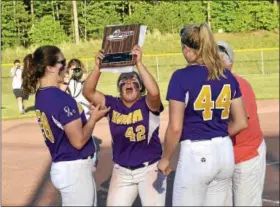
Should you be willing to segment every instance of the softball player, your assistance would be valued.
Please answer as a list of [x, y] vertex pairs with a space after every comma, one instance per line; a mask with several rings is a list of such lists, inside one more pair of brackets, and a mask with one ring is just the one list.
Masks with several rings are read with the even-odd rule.
[[[95, 64], [95, 69], [88, 77], [84, 86], [84, 96], [95, 105], [100, 104], [102, 106], [111, 107], [108, 117], [112, 138], [113, 158], [114, 164], [107, 201], [107, 206], [131, 206], [139, 193], [141, 200], [142, 206], [164, 206], [165, 202], [166, 184], [166, 177], [157, 171], [157, 164], [161, 157], [162, 151], [159, 135], [160, 114], [163, 110], [158, 87], [155, 80], [142, 63], [142, 52], [140, 46], [135, 46], [132, 51], [131, 54], [136, 56], [136, 66], [143, 80], [143, 83], [140, 77], [136, 72], [126, 73], [121, 74], [117, 82], [117, 85], [120, 93], [120, 97], [114, 97], [109, 95], [105, 95], [95, 89], [100, 75], [99, 65], [104, 56], [101, 51], [96, 58]], [[148, 94], [144, 95], [146, 87]]]
[[[91, 206], [96, 205], [96, 194], [95, 183], [92, 171], [92, 157], [95, 151], [94, 145], [91, 135], [96, 122], [107, 113], [110, 109], [99, 110], [99, 106], [92, 110], [92, 115], [87, 122], [83, 109], [78, 107], [76, 101], [68, 94], [59, 89], [59, 85], [60, 77], [63, 73], [65, 66], [65, 59], [60, 49], [54, 46], [42, 46], [35, 50], [33, 55], [29, 54], [25, 59], [23, 74], [23, 90], [29, 93], [36, 93], [35, 100], [35, 105], [37, 120], [52, 158], [51, 175], [52, 184], [60, 191], [62, 199], [62, 206], [77, 205]], [[39, 88], [36, 87], [39, 82]]]
[[[225, 204], [226, 195], [233, 172], [234, 168], [234, 159], [232, 142], [228, 135], [235, 135], [241, 130], [247, 127], [247, 120], [238, 83], [229, 70], [224, 70], [213, 35], [206, 24], [201, 25], [191, 25], [182, 29], [180, 33], [181, 39], [182, 52], [188, 63], [186, 67], [175, 71], [171, 78], [168, 88], [167, 97], [169, 101], [169, 121], [165, 136], [164, 150], [162, 158], [158, 164], [158, 169], [165, 174], [168, 168], [170, 158], [174, 151], [180, 140], [181, 148], [175, 178], [173, 192], [173, 206], [221, 206]], [[231, 121], [228, 123], [229, 117], [231, 117]]]
[[[257, 105], [254, 92], [248, 81], [234, 73], [234, 75], [240, 84], [240, 88], [243, 95], [246, 110], [248, 117], [248, 127], [232, 138], [234, 144], [235, 166], [234, 172], [232, 180], [232, 184], [229, 190], [226, 204], [232, 206], [262, 206], [262, 196], [265, 178], [266, 164], [266, 146], [262, 131], [260, 126], [259, 119], [257, 112]], [[217, 42], [221, 56], [227, 69], [232, 70], [234, 58], [234, 53], [232, 47], [228, 44], [224, 42]]]

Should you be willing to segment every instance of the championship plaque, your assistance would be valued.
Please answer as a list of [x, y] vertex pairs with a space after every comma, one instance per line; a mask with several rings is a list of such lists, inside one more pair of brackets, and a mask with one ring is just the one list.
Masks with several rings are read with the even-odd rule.
[[116, 67], [121, 68], [127, 66], [131, 66], [135, 65], [135, 58], [130, 53], [134, 46], [138, 44], [141, 46], [143, 43], [146, 30], [146, 26], [138, 24], [133, 24], [129, 25], [112, 25], [104, 27], [104, 34], [102, 46], [102, 49], [104, 49], [104, 54], [105, 56], [102, 61], [101, 66], [104, 70]]

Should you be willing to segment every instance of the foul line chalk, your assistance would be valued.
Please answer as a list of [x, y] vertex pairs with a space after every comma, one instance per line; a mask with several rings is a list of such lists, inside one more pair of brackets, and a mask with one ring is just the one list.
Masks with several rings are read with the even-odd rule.
[[279, 164], [279, 161], [274, 162], [269, 163], [265, 164], [269, 166], [270, 165]]
[[279, 201], [275, 201], [267, 199], [262, 199], [263, 201], [276, 204], [279, 204]]

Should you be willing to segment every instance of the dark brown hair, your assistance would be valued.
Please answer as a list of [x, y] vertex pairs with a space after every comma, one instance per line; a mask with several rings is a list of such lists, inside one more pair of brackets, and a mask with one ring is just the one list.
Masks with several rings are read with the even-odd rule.
[[211, 80], [219, 79], [220, 76], [225, 77], [224, 72], [223, 61], [220, 56], [219, 53], [217, 45], [213, 35], [207, 24], [202, 24], [200, 25], [194, 24], [183, 28], [180, 33], [181, 39], [181, 43], [193, 49], [197, 56], [195, 62], [199, 64], [204, 64], [207, 68], [209, 73], [208, 75], [208, 79]]
[[57, 63], [58, 59], [57, 54], [59, 54], [61, 51], [58, 47], [49, 45], [45, 45], [47, 46], [42, 46], [36, 49], [34, 53], [32, 54], [28, 54], [24, 59], [24, 66], [22, 74], [22, 77], [23, 81], [22, 86], [23, 92], [28, 94], [35, 93], [37, 89], [38, 79], [43, 77], [47, 66], [53, 66]]

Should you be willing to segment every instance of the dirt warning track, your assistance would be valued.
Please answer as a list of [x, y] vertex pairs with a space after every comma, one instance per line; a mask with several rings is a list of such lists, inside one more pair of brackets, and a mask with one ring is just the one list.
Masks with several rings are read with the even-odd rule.
[[[10, 121], [2, 121], [2, 206], [59, 206], [61, 202], [59, 193], [53, 186], [50, 180], [49, 173], [51, 161], [49, 153], [45, 145], [39, 128], [35, 118], [30, 119]], [[262, 129], [264, 133], [267, 146], [267, 159], [266, 178], [263, 199], [264, 206], [279, 206], [279, 100], [271, 100], [269, 101], [258, 101], [258, 110]], [[102, 119], [97, 125], [94, 134], [97, 137], [100, 144], [99, 161], [99, 165], [95, 176], [98, 188], [98, 206], [104, 206], [106, 202], [112, 166], [111, 137], [106, 119]], [[168, 178], [168, 189], [166, 201], [166, 206], [171, 206], [172, 196], [172, 188], [175, 172], [172, 172]], [[161, 118], [161, 124], [160, 133], [162, 139], [168, 122], [168, 108], [166, 108]], [[172, 163], [175, 170], [178, 155], [177, 151]], [[141, 205], [139, 198], [137, 198], [134, 205]]]

